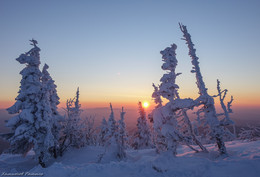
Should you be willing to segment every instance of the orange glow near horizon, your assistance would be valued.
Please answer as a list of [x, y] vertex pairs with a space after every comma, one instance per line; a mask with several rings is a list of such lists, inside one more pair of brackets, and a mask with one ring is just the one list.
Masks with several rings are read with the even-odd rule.
[[[109, 107], [109, 104], [110, 102], [81, 102], [81, 106], [83, 109], [88, 108], [94, 108]], [[138, 107], [136, 102], [124, 102], [126, 103], [120, 102], [111, 102], [113, 106], [115, 108], [120, 108], [122, 107], [127, 108], [134, 109]], [[249, 100], [248, 102], [237, 103], [235, 102], [233, 103], [233, 107], [241, 107], [250, 108], [248, 107], [256, 108], [260, 108], [260, 104], [250, 104]], [[12, 106], [15, 102], [16, 101], [10, 102], [12, 101], [0, 101], [0, 109], [6, 109]], [[62, 102], [57, 106], [60, 108], [65, 108], [66, 106], [66, 102]], [[143, 106], [145, 108], [150, 108], [154, 107], [154, 105], [153, 103], [149, 104], [149, 102], [147, 107], [146, 106], [144, 101]], [[214, 100], [216, 101], [216, 107], [220, 106], [219, 105], [218, 100]]]
[[[85, 94], [84, 97], [80, 98], [80, 102], [81, 106], [83, 109], [88, 108], [92, 108], [109, 107], [109, 103], [112, 103], [113, 107], [118, 108], [124, 107], [127, 108], [134, 108], [134, 109], [138, 107], [138, 100], [150, 100], [152, 99], [148, 96], [143, 97], [139, 96], [138, 98], [138, 96], [131, 98], [124, 98], [124, 97], [120, 99], [119, 97], [115, 98], [111, 97], [108, 97], [104, 99], [99, 98], [90, 100], [91, 99], [86, 99], [86, 98]], [[260, 107], [259, 96], [255, 95], [251, 95], [233, 94], [234, 98], [233, 107], [250, 107], [255, 108]], [[12, 106], [15, 102], [15, 95], [12, 99], [8, 100], [9, 99], [4, 99], [0, 100], [0, 109], [5, 109]], [[143, 101], [143, 107], [146, 108], [150, 108], [154, 107], [154, 103], [152, 102], [147, 101]], [[65, 108], [66, 106], [66, 99], [63, 99], [63, 96], [59, 96], [61, 97], [60, 104], [57, 106], [60, 108]], [[215, 102], [217, 107], [219, 105], [219, 101], [218, 98], [215, 98]], [[168, 101], [164, 99], [163, 99], [163, 104], [164, 104]], [[227, 96], [226, 102], [230, 100]], [[182, 95], [183, 98], [187, 95]]]
[[[110, 102], [111, 103], [114, 109], [115, 108], [122, 108], [122, 107], [126, 108], [130, 108], [130, 109], [134, 108], [138, 108], [138, 106], [137, 102], [121, 102], [117, 101], [109, 102], [110, 101], [106, 102], [105, 101], [103, 102], [97, 102], [99, 101], [95, 102], [87, 101], [88, 102], [84, 101], [80, 101], [81, 107], [82, 109], [95, 108], [100, 108], [109, 107]], [[64, 101], [65, 102], [61, 102], [58, 107], [61, 108], [65, 108], [66, 106], [66, 102]]]

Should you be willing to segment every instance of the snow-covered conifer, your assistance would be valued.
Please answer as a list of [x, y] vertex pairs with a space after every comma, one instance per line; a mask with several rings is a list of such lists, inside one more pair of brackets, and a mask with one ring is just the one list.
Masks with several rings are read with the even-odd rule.
[[72, 147], [79, 148], [84, 146], [86, 142], [86, 138], [84, 130], [85, 130], [85, 125], [82, 120], [80, 116], [82, 111], [80, 108], [81, 106], [79, 103], [79, 89], [78, 87], [75, 98], [67, 100], [66, 107], [66, 114], [67, 114], [63, 123], [64, 129], [63, 127], [62, 138], [61, 136], [62, 141], [60, 145], [60, 155], [62, 155], [65, 150], [69, 147]]
[[126, 132], [126, 128], [124, 120], [125, 113], [123, 108], [122, 106], [122, 110], [120, 114], [120, 120], [118, 122], [118, 135], [117, 140], [119, 147], [118, 157], [121, 159], [125, 157], [126, 155], [125, 151], [126, 147], [127, 136]]
[[37, 104], [37, 110], [35, 114], [36, 114], [37, 119], [35, 122], [36, 132], [35, 137], [37, 141], [34, 145], [34, 150], [36, 154], [39, 154], [39, 161], [42, 166], [45, 166], [45, 163], [49, 160], [52, 155], [54, 156], [53, 149], [57, 144], [54, 143], [57, 142], [55, 138], [52, 133], [53, 123], [53, 117], [50, 101], [50, 96], [47, 85], [42, 85], [41, 94], [41, 98]]
[[49, 97], [52, 117], [51, 119], [52, 129], [52, 133], [54, 137], [54, 144], [53, 151], [53, 155], [56, 159], [57, 155], [57, 150], [59, 142], [61, 125], [62, 118], [58, 111], [59, 100], [59, 99], [56, 88], [58, 88], [57, 87], [54, 82], [54, 81], [47, 70], [50, 67], [46, 64], [45, 64], [42, 71], [42, 79], [41, 77], [43, 88], [46, 88], [46, 91]]
[[94, 128], [95, 121], [94, 117], [90, 116], [91, 117], [86, 117], [84, 118], [82, 123], [84, 124], [84, 132], [86, 140], [86, 145], [96, 145], [97, 141], [96, 130], [95, 126]]
[[162, 105], [161, 95], [160, 95], [158, 87], [153, 83], [152, 87], [153, 86], [154, 87], [154, 91], [152, 95], [152, 97], [156, 105], [156, 108], [160, 108]]
[[141, 149], [148, 148], [152, 147], [151, 136], [150, 130], [146, 119], [146, 114], [141, 102], [138, 103], [139, 113], [140, 117], [137, 120], [137, 133], [136, 131], [133, 147], [136, 149]]
[[160, 80], [161, 82], [158, 93], [163, 97], [170, 101], [165, 106], [156, 108], [154, 111], [154, 128], [157, 133], [156, 147], [158, 152], [166, 150], [171, 151], [173, 155], [177, 155], [177, 149], [178, 143], [180, 136], [178, 130], [178, 123], [176, 117], [175, 112], [170, 110], [170, 104], [174, 103], [175, 99], [179, 99], [179, 95], [178, 90], [179, 86], [176, 83], [176, 77], [181, 73], [176, 73], [175, 70], [178, 62], [176, 56], [176, 51], [177, 47], [176, 44], [172, 44], [171, 47], [167, 47], [165, 50], [161, 51], [163, 62], [162, 69], [167, 71]]
[[[166, 143], [165, 138], [161, 133], [161, 126], [153, 126], [153, 130], [152, 134], [153, 138], [153, 141], [156, 146], [156, 150], [158, 153], [162, 151], [165, 151], [167, 147]], [[152, 86], [154, 87], [154, 92], [152, 93], [152, 97], [154, 102], [156, 105], [152, 112], [148, 115], [148, 120], [149, 118], [150, 122], [154, 123], [154, 119], [153, 117], [155, 113], [156, 110], [162, 107], [162, 102], [160, 93], [158, 88], [153, 82]]]
[[116, 132], [118, 128], [115, 120], [114, 113], [111, 102], [110, 104], [110, 108], [111, 112], [107, 123], [108, 125], [108, 131], [106, 137], [108, 139], [112, 138], [111, 137], [116, 135]]
[[[103, 159], [110, 158], [108, 159], [114, 158], [118, 160], [122, 160], [126, 156], [124, 146], [124, 122], [120, 121], [120, 130], [117, 123], [115, 120], [112, 104], [110, 102], [110, 107], [111, 111], [110, 116], [107, 123], [108, 125], [108, 129], [107, 133], [105, 137], [106, 144], [106, 148], [104, 153], [100, 155], [99, 160], [100, 161], [105, 160]], [[121, 120], [124, 120], [124, 112], [121, 112]]]
[[[160, 108], [162, 105], [161, 95], [160, 95], [158, 87], [153, 83], [154, 91], [152, 94], [152, 98], [153, 98], [155, 105], [156, 103], [155, 109]], [[153, 122], [153, 110], [149, 115], [148, 113], [148, 119], [151, 121], [149, 122]]]
[[104, 117], [101, 123], [99, 135], [99, 145], [104, 146], [105, 146], [107, 141], [106, 136], [108, 132], [108, 126], [107, 122], [105, 118]]
[[59, 115], [58, 109], [57, 107], [59, 104], [60, 103], [59, 100], [60, 99], [57, 93], [56, 87], [57, 88], [56, 84], [53, 82], [55, 82], [50, 75], [48, 71], [49, 66], [46, 64], [45, 64], [42, 71], [42, 83], [47, 86], [48, 90], [50, 94], [50, 98], [51, 108], [54, 115]]
[[67, 107], [68, 105], [68, 110], [70, 111], [68, 115], [69, 117], [67, 118], [71, 119], [71, 123], [72, 133], [70, 138], [71, 146], [74, 147], [78, 148], [84, 146], [85, 144], [84, 128], [84, 124], [82, 124], [82, 120], [80, 116], [82, 111], [80, 108], [81, 106], [79, 103], [79, 89], [78, 87], [76, 94], [75, 101], [72, 103], [74, 103], [74, 107], [69, 107], [72, 105], [68, 104]]
[[164, 50], [160, 52], [162, 55], [163, 62], [164, 62], [161, 68], [167, 71], [167, 73], [163, 75], [164, 76], [160, 79], [161, 83], [159, 87], [159, 92], [161, 96], [167, 99], [171, 102], [173, 102], [174, 99], [179, 98], [179, 95], [178, 90], [179, 86], [175, 83], [176, 77], [182, 73], [175, 73], [175, 70], [178, 62], [176, 56], [176, 52], [177, 46], [176, 44], [172, 44], [171, 47], [168, 47]]
[[13, 135], [8, 137], [8, 142], [9, 140], [11, 146], [9, 150], [13, 153], [25, 153], [33, 147], [37, 158], [39, 159], [39, 163], [44, 167], [46, 162], [48, 161], [51, 156], [49, 149], [54, 146], [54, 138], [51, 130], [52, 126], [51, 121], [52, 116], [52, 112], [50, 104], [49, 93], [47, 90], [46, 85], [44, 87], [41, 81], [42, 72], [39, 70], [40, 60], [40, 49], [37, 45], [37, 40], [29, 40], [32, 42], [33, 48], [28, 52], [19, 56], [16, 60], [21, 64], [28, 64], [20, 73], [22, 76], [21, 84], [19, 94], [16, 98], [16, 103], [11, 107], [6, 110], [11, 114], [15, 114], [18, 113], [18, 115], [14, 116], [7, 122], [7, 126], [13, 130]]
[[238, 138], [242, 140], [255, 141], [259, 139], [260, 139], [260, 127], [252, 126], [249, 125], [245, 128], [241, 128], [241, 132], [239, 133]]

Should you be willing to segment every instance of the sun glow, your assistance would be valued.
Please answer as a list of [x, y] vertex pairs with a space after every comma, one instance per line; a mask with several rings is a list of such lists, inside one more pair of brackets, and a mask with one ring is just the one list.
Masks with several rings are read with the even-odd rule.
[[143, 103], [143, 107], [146, 108], [150, 107], [149, 106], [149, 102], [145, 101]]

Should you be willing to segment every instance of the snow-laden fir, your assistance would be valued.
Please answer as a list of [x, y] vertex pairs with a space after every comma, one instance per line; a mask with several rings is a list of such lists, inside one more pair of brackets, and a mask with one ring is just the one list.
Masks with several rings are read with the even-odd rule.
[[56, 94], [55, 86], [53, 80], [48, 75], [46, 64], [43, 70], [43, 74], [39, 69], [40, 61], [40, 49], [37, 45], [37, 40], [31, 40], [33, 47], [30, 51], [20, 55], [16, 60], [21, 64], [26, 64], [26, 66], [20, 73], [22, 76], [21, 84], [15, 104], [6, 110], [11, 114], [18, 114], [11, 118], [6, 125], [12, 129], [12, 133], [5, 135], [5, 137], [10, 143], [10, 147], [9, 152], [14, 153], [21, 153], [26, 154], [32, 147], [41, 165], [44, 166], [47, 161], [51, 159], [52, 154], [56, 148], [58, 135], [57, 135], [56, 131], [58, 127], [55, 119], [58, 117], [57, 106], [59, 98]]
[[133, 145], [132, 145], [134, 149], [143, 149], [152, 147], [151, 134], [150, 129], [147, 122], [145, 110], [144, 109], [141, 102], [139, 102], [138, 105], [138, 109], [140, 117], [137, 120], [137, 130], [134, 136], [134, 140]]

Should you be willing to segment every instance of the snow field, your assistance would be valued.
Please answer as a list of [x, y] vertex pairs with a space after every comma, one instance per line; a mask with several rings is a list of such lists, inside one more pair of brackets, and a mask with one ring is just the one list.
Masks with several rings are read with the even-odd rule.
[[260, 173], [260, 141], [251, 142], [235, 141], [225, 143], [226, 144], [229, 156], [225, 157], [218, 156], [217, 148], [214, 144], [206, 145], [210, 153], [195, 153], [186, 146], [179, 146], [177, 150], [179, 155], [175, 158], [167, 152], [160, 154], [156, 154], [155, 149], [133, 150], [127, 150], [127, 158], [121, 161], [113, 158], [108, 159], [97, 164], [98, 155], [104, 152], [104, 147], [99, 147], [91, 146], [80, 149], [73, 149], [68, 152], [62, 157], [57, 159], [57, 161], [50, 164], [47, 168], [43, 168], [39, 165], [37, 165], [37, 161], [33, 160], [34, 155], [31, 151], [27, 157], [23, 157], [19, 155], [2, 154], [0, 157], [0, 164], [1, 174], [4, 172], [21, 172], [42, 173], [47, 177], [118, 177], [200, 177], [258, 177]]

